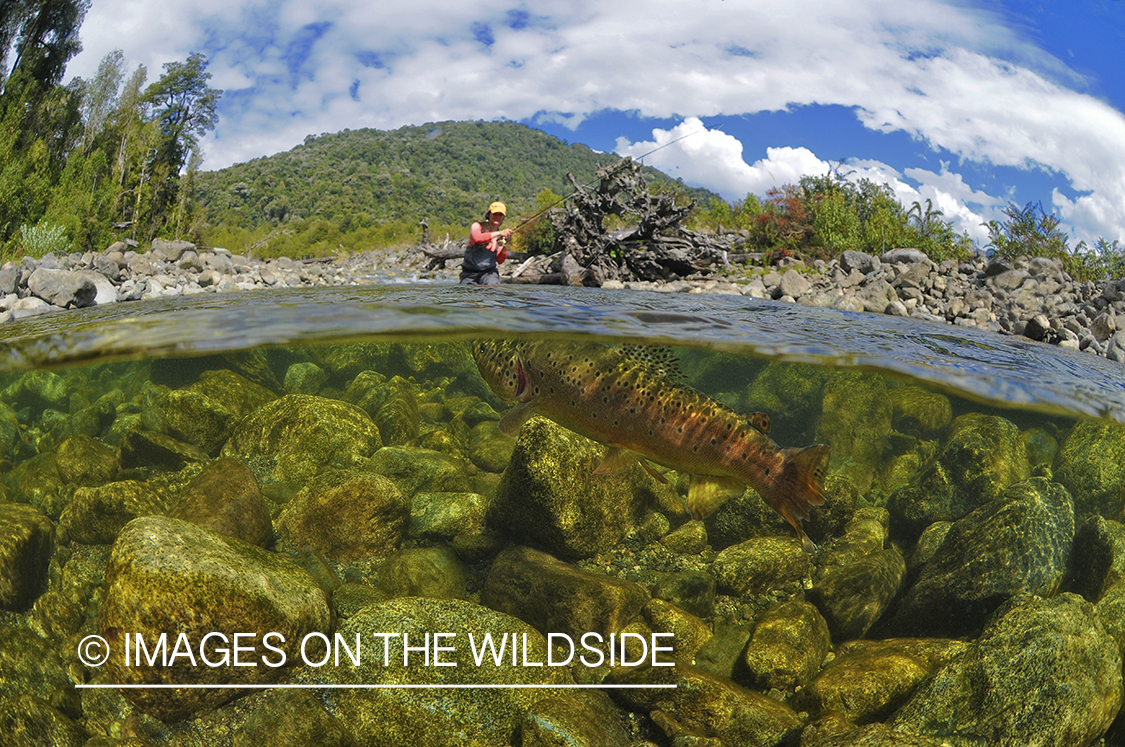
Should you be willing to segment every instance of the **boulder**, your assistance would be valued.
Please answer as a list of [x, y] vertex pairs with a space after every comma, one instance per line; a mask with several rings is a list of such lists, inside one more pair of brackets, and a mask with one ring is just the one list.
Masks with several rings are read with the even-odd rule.
[[258, 484], [250, 468], [240, 460], [225, 456], [208, 465], [186, 485], [169, 508], [168, 513], [170, 517], [189, 522], [214, 533], [232, 536], [254, 545], [266, 547], [272, 544], [274, 536], [272, 523]]
[[0, 503], [0, 609], [21, 611], [27, 608], [44, 587], [51, 555], [54, 549], [54, 526], [48, 517], [34, 507], [23, 504]]

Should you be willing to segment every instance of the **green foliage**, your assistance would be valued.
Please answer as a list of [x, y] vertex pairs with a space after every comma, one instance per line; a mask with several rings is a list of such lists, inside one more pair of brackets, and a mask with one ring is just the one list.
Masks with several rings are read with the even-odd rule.
[[39, 258], [51, 252], [66, 253], [70, 251], [71, 243], [67, 237], [66, 228], [60, 225], [42, 222], [35, 226], [23, 225], [20, 229], [20, 242], [25, 256]]
[[550, 189], [543, 189], [535, 196], [534, 212], [526, 218], [520, 218], [518, 223], [523, 226], [522, 230], [513, 234], [512, 251], [530, 254], [550, 254], [553, 250], [555, 242], [555, 228], [546, 215], [549, 211], [563, 203], [564, 198]]
[[[507, 203], [510, 228], [517, 226], [516, 216], [536, 213], [536, 196], [547, 190], [562, 196], [573, 191], [565, 175], [570, 171], [581, 184], [592, 181], [597, 167], [613, 159], [581, 145], [569, 145], [541, 131], [513, 122], [440, 122], [385, 131], [365, 129], [305, 138], [305, 143], [289, 151], [197, 176], [196, 196], [206, 218], [205, 242], [218, 245], [219, 236], [236, 228], [265, 235], [292, 222], [316, 219], [333, 222], [341, 229], [339, 245], [363, 248], [371, 233], [344, 226], [358, 215], [365, 215], [372, 225], [410, 226], [410, 233], [396, 228], [389, 232], [405, 243], [417, 241], [417, 223], [423, 218], [430, 220], [432, 236], [439, 236], [437, 225], [458, 226], [453, 236], [460, 239], [495, 199]], [[667, 176], [648, 168], [645, 176], [654, 182], [670, 182]], [[714, 193], [695, 189], [690, 193], [708, 200]]]
[[1059, 229], [1059, 219], [1052, 214], [1047, 214], [1040, 203], [1029, 202], [1022, 209], [1010, 202], [1003, 211], [1007, 219], [1003, 223], [994, 220], [986, 224], [989, 232], [989, 245], [998, 256], [1008, 259], [1020, 257], [1049, 257], [1062, 259], [1069, 255], [1067, 236]]

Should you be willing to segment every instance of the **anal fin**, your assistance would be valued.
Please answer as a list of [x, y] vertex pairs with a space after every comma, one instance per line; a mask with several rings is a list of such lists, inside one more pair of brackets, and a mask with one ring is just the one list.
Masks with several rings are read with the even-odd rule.
[[744, 489], [744, 484], [732, 478], [726, 478], [704, 475], [692, 475], [687, 498], [687, 510], [694, 520], [700, 520], [711, 514], [724, 503], [733, 497], [742, 493]]

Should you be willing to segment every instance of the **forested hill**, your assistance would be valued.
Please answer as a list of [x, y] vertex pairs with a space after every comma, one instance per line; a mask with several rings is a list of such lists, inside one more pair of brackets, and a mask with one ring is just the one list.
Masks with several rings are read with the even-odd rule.
[[[569, 170], [581, 184], [591, 181], [598, 166], [617, 161], [615, 154], [600, 154], [583, 145], [570, 145], [541, 131], [513, 122], [449, 122], [404, 127], [393, 131], [365, 129], [309, 137], [293, 150], [196, 176], [196, 196], [209, 226], [252, 229], [302, 219], [322, 218], [341, 226], [387, 222], [412, 222], [427, 218], [433, 223], [466, 225], [480, 216], [492, 200], [506, 201], [511, 216], [534, 211], [536, 194], [547, 188], [563, 196], [573, 191], [565, 175]], [[690, 189], [677, 182], [678, 188], [706, 203], [716, 195], [705, 190]], [[645, 171], [651, 182], [673, 180], [652, 168]]]

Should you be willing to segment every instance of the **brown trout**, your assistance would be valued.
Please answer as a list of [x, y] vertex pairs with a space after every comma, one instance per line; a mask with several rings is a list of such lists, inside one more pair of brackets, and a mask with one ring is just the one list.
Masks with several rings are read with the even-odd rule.
[[720, 506], [733, 486], [750, 486], [794, 527], [805, 549], [811, 553], [816, 548], [801, 528], [800, 520], [808, 518], [810, 508], [823, 502], [823, 480], [829, 460], [829, 445], [817, 445], [799, 449], [781, 449], [767, 436], [769, 421], [764, 414], [742, 415], [669, 377], [660, 368], [630, 356], [624, 349], [595, 344], [545, 341], [492, 341], [476, 342], [473, 355], [485, 381], [502, 400], [517, 403], [500, 421], [500, 431], [513, 436], [528, 418], [540, 414], [566, 428], [610, 447], [595, 474], [617, 472], [637, 460], [661, 481], [645, 459], [691, 475], [687, 507], [693, 518], [701, 519]]

